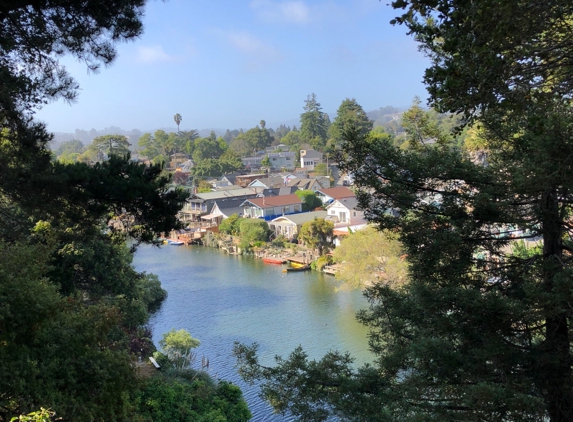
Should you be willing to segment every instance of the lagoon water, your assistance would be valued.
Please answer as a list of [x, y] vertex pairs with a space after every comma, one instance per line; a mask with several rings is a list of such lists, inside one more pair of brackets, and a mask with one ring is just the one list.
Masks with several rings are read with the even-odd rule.
[[237, 375], [232, 350], [234, 342], [258, 343], [261, 364], [273, 365], [275, 355], [286, 356], [300, 344], [312, 359], [318, 359], [330, 350], [350, 351], [359, 365], [372, 359], [367, 349], [367, 329], [355, 320], [357, 310], [367, 307], [367, 303], [359, 291], [334, 291], [338, 284], [333, 277], [315, 272], [282, 273], [282, 266], [264, 263], [251, 257], [229, 256], [217, 250], [198, 246], [166, 246], [159, 247], [141, 246], [135, 255], [134, 264], [137, 270], [157, 274], [168, 293], [167, 299], [150, 320], [156, 346], [164, 331], [184, 328], [202, 343], [196, 350], [199, 363], [203, 355], [210, 360], [210, 374], [239, 385], [253, 415], [252, 421], [293, 421], [292, 417], [274, 414], [271, 408], [259, 398], [257, 387], [245, 384]]

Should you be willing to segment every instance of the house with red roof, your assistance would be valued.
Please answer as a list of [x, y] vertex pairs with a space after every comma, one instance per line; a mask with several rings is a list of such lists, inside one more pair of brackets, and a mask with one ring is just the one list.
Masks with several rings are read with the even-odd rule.
[[320, 189], [316, 191], [316, 195], [325, 205], [329, 204], [335, 200], [347, 198], [351, 198], [355, 197], [355, 193], [347, 187], [343, 186], [337, 186], [339, 187], [326, 188]]

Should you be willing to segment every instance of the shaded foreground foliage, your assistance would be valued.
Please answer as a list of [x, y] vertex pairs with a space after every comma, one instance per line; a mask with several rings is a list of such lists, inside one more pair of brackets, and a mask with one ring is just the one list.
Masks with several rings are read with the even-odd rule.
[[[93, 70], [114, 60], [116, 43], [141, 35], [144, 0], [112, 1], [91, 0], [47, 2], [7, 1], [0, 6], [0, 420], [45, 420], [54, 414], [63, 421], [102, 421], [147, 420], [147, 409], [137, 407], [137, 397], [152, 397], [147, 384], [137, 381], [134, 362], [155, 350], [146, 323], [152, 310], [157, 308], [166, 294], [155, 276], [135, 271], [131, 264], [133, 249], [142, 242], [152, 243], [158, 234], [179, 227], [175, 216], [186, 198], [186, 193], [168, 188], [169, 178], [162, 176], [162, 165], [146, 166], [131, 162], [126, 152], [127, 142], [124, 138], [101, 138], [99, 160], [94, 164], [53, 162], [47, 145], [52, 138], [43, 124], [33, 120], [33, 113], [45, 103], [60, 98], [72, 101], [79, 87], [57, 60], [64, 54], [71, 54]], [[205, 388], [198, 384], [184, 388], [187, 405], [196, 404], [192, 418], [179, 420], [241, 420], [224, 418], [234, 411], [248, 419], [248, 411], [237, 388], [223, 383]], [[179, 403], [180, 415], [170, 414], [171, 421], [192, 411]]]

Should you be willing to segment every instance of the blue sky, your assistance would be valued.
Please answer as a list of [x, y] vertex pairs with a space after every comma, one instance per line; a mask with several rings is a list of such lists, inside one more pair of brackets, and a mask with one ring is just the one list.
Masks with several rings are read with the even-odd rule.
[[144, 20], [145, 32], [138, 40], [118, 46], [118, 57], [114, 63], [97, 74], [88, 74], [85, 65], [67, 57], [62, 62], [82, 86], [78, 101], [70, 106], [60, 101], [48, 105], [36, 115], [53, 132], [72, 132], [77, 128], [88, 130], [114, 126], [124, 129], [152, 130], [161, 127], [174, 127], [173, 114], [182, 114], [181, 130], [212, 128], [221, 129], [252, 128], [263, 118], [269, 127], [299, 118], [307, 95], [314, 92], [323, 109], [332, 118], [344, 98], [354, 98], [367, 112], [387, 105], [406, 107], [415, 95], [426, 99], [427, 93], [421, 81], [428, 61], [417, 49], [416, 43], [406, 33], [405, 28], [388, 24], [397, 13], [387, 4], [390, 0], [233, 0], [190, 1], [172, 0], [165, 2], [155, 0], [148, 3]]

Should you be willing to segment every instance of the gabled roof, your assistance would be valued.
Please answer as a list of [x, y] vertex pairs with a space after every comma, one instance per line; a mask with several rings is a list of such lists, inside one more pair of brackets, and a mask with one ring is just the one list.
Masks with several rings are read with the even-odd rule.
[[313, 211], [311, 212], [306, 212], [278, 217], [272, 220], [273, 223], [277, 223], [281, 221], [287, 220], [297, 225], [300, 225], [306, 222], [314, 220], [316, 218], [322, 218], [324, 219], [327, 215], [327, 211]]
[[348, 188], [343, 186], [338, 187], [318, 189], [316, 192], [335, 199], [339, 199], [344, 198], [355, 197], [355, 193]]
[[255, 196], [262, 191], [262, 188], [238, 188], [240, 189], [235, 189], [214, 191], [202, 193], [195, 193], [191, 199], [194, 197], [198, 198], [202, 200], [216, 200], [226, 198], [239, 197], [243, 196], [243, 197], [251, 195]]
[[279, 188], [283, 186], [284, 186], [284, 181], [282, 177], [270, 176], [272, 177], [258, 178], [252, 181], [249, 185], [249, 187], [254, 186], [256, 186], [258, 181], [258, 184], [265, 186], [268, 188]]
[[331, 204], [326, 207], [328, 209], [334, 206], [340, 205], [344, 206], [350, 210], [355, 210], [358, 204], [358, 200], [354, 197], [350, 197], [352, 198], [343, 198], [334, 200]]
[[222, 215], [228, 217], [233, 214], [241, 215], [243, 211], [240, 205], [244, 202], [244, 198], [234, 198], [230, 199], [222, 200], [215, 201], [215, 202], [211, 210], [212, 214]]
[[260, 208], [266, 208], [270, 207], [290, 205], [297, 204], [302, 204], [301, 200], [298, 196], [294, 194], [289, 195], [275, 196], [271, 197], [255, 198], [248, 199], [243, 202], [242, 207], [246, 206], [253, 205]]

